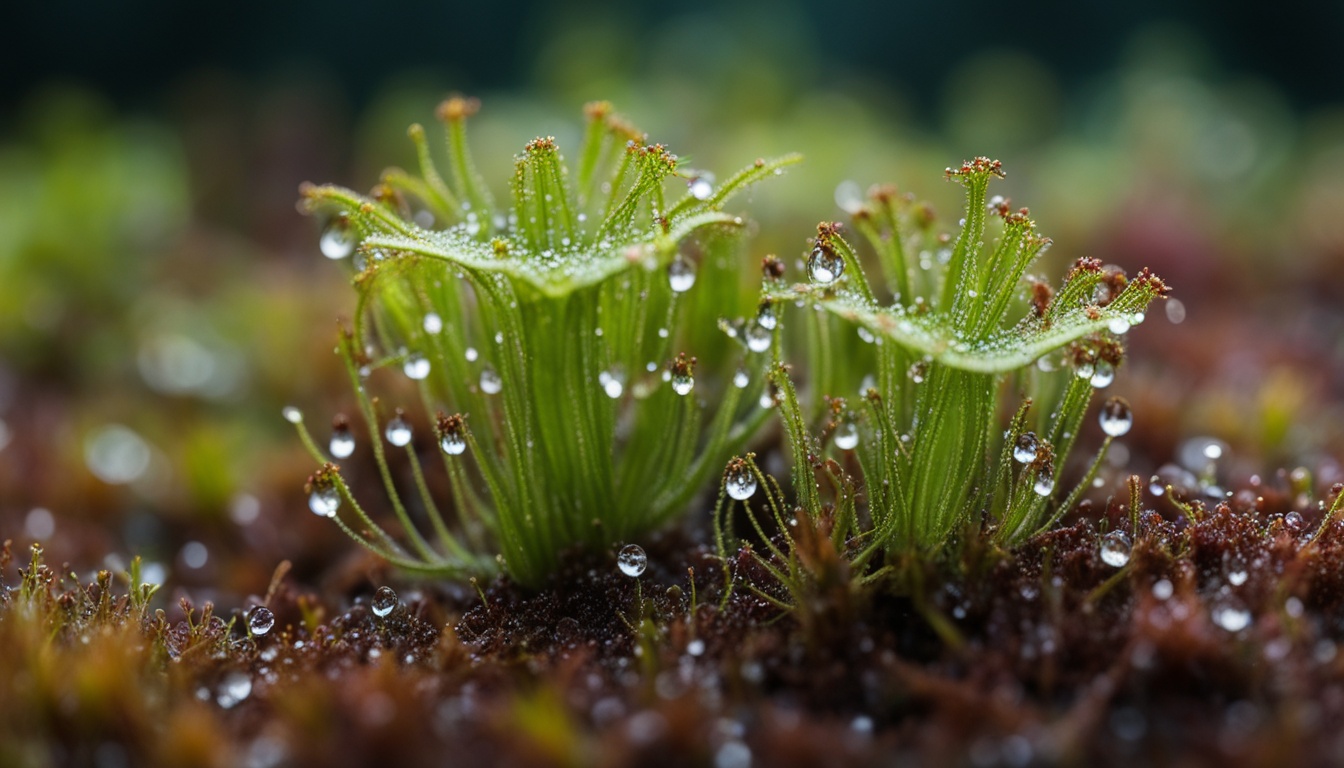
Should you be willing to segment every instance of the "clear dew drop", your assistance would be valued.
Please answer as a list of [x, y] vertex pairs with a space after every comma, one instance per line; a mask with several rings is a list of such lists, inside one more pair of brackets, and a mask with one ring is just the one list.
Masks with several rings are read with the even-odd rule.
[[734, 386], [740, 389], [746, 388], [750, 382], [750, 374], [745, 368], [739, 368], [735, 373], [733, 377], [733, 382]]
[[1112, 437], [1119, 437], [1125, 435], [1131, 430], [1133, 423], [1133, 414], [1128, 402], [1124, 399], [1119, 397], [1111, 397], [1104, 403], [1099, 413], [1099, 423], [1104, 433]]
[[607, 396], [612, 399], [618, 399], [623, 395], [626, 377], [623, 370], [617, 366], [609, 370], [605, 370], [599, 373], [598, 379], [600, 385]]
[[701, 174], [691, 179], [688, 184], [689, 192], [691, 196], [698, 200], [707, 200], [713, 195], [713, 178], [706, 174]]
[[688, 395], [692, 390], [694, 386], [694, 379], [691, 375], [682, 374], [672, 376], [670, 381], [673, 391], [677, 394], [683, 396]]
[[629, 544], [622, 548], [618, 554], [617, 563], [619, 570], [625, 575], [633, 578], [641, 575], [645, 572], [647, 565], [647, 555], [641, 547], [635, 544]]
[[871, 344], [875, 342], [876, 338], [872, 332], [863, 326], [858, 326], [856, 330], [857, 334], [860, 338], [860, 339], [866, 343]]
[[1211, 613], [1212, 620], [1220, 627], [1226, 631], [1235, 633], [1243, 630], [1250, 626], [1252, 618], [1250, 611], [1231, 599], [1214, 607]]
[[330, 518], [335, 517], [341, 502], [340, 494], [337, 488], [333, 486], [314, 488], [309, 497], [309, 506], [311, 511], [320, 516]]
[[477, 360], [479, 355], [478, 351], [473, 347], [467, 347], [464, 353], [465, 359], [469, 362], [473, 362]]
[[323, 255], [332, 260], [339, 260], [349, 257], [354, 250], [356, 243], [356, 238], [353, 231], [345, 217], [335, 217], [324, 228], [319, 241], [319, 248]]
[[481, 372], [479, 379], [479, 386], [482, 392], [491, 395], [498, 394], [502, 389], [502, 381], [498, 373], [492, 367], [486, 367]]
[[375, 616], [383, 618], [389, 615], [397, 606], [399, 601], [396, 592], [389, 587], [383, 586], [377, 589], [371, 601], [371, 609]]
[[1029, 463], [1035, 460], [1040, 446], [1039, 440], [1034, 432], [1027, 432], [1018, 436], [1014, 444], [1013, 451], [1013, 457], [1017, 462], [1025, 464]]
[[816, 246], [810, 254], [807, 264], [808, 273], [812, 281], [821, 285], [828, 285], [833, 283], [841, 277], [844, 271], [844, 262], [842, 257], [831, 249], [821, 246]]
[[1090, 376], [1090, 383], [1093, 388], [1104, 388], [1108, 386], [1113, 382], [1115, 374], [1115, 370], [1113, 365], [1105, 361], [1097, 361], [1093, 367]]
[[1085, 379], [1091, 379], [1094, 374], [1095, 368], [1092, 362], [1082, 362], [1075, 369], [1075, 374], [1078, 378]]
[[443, 329], [443, 322], [441, 318], [437, 313], [428, 312], [423, 319], [423, 327], [426, 333], [433, 334], [439, 334]]
[[1130, 560], [1131, 544], [1129, 538], [1122, 530], [1112, 530], [1101, 538], [1099, 551], [1101, 560], [1106, 564], [1115, 568], [1124, 567]]
[[745, 330], [744, 334], [745, 342], [749, 350], [758, 353], [767, 351], [771, 345], [772, 337], [771, 331], [758, 323], [753, 323]]
[[859, 444], [859, 431], [856, 424], [850, 421], [843, 421], [836, 429], [833, 436], [834, 445], [841, 450], [852, 450]]
[[741, 466], [730, 469], [725, 478], [725, 485], [728, 495], [735, 500], [746, 500], [753, 496], [757, 489], [758, 484], [754, 474], [746, 464], [742, 462]]
[[333, 458], [344, 459], [352, 455], [356, 446], [356, 441], [350, 429], [346, 427], [341, 427], [333, 430], [329, 444], [329, 451]]
[[248, 614], [247, 620], [248, 628], [253, 636], [264, 636], [272, 629], [275, 623], [275, 618], [273, 612], [268, 608], [264, 606], [255, 606]]
[[695, 284], [696, 274], [693, 264], [679, 255], [669, 264], [667, 272], [670, 286], [675, 293], [683, 293], [687, 291]]
[[767, 330], [774, 330], [778, 324], [778, 317], [772, 304], [764, 304], [759, 311], [756, 320], [757, 325]]
[[776, 403], [775, 398], [767, 391], [760, 396], [758, 403], [762, 409], [770, 409], [775, 407]]
[[1130, 329], [1131, 325], [1128, 318], [1122, 316], [1118, 316], [1111, 319], [1108, 324], [1108, 328], [1111, 333], [1118, 335], [1126, 334]]
[[387, 423], [385, 430], [385, 436], [388, 442], [397, 447], [403, 447], [407, 445], [411, 442], [412, 434], [412, 429], [408, 422], [399, 414]]
[[303, 420], [303, 416], [301, 411], [297, 408], [293, 406], [285, 406], [282, 410], [283, 417], [292, 424], [300, 424]]
[[1053, 473], [1047, 468], [1043, 468], [1037, 475], [1033, 486], [1033, 490], [1038, 496], [1047, 497], [1054, 491], [1054, 484]]
[[440, 440], [440, 446], [444, 453], [450, 455], [460, 455], [465, 452], [467, 445], [463, 435], [454, 431], [445, 433]]
[[1241, 586], [1247, 582], [1249, 575], [1247, 566], [1243, 558], [1236, 554], [1228, 553], [1224, 555], [1225, 564], [1227, 571], [1227, 580], [1230, 585], [1235, 586]]
[[249, 675], [241, 671], [234, 671], [226, 674], [217, 689], [215, 699], [217, 704], [224, 709], [229, 709], [246, 700], [252, 692], [252, 682]]
[[418, 353], [413, 353], [408, 355], [403, 364], [403, 371], [407, 377], [413, 380], [422, 380], [428, 377], [430, 370], [430, 361], [424, 356]]
[[912, 382], [916, 384], [920, 384], [924, 382], [927, 376], [928, 366], [927, 362], [921, 360], [916, 362], [911, 365], [907, 373]]

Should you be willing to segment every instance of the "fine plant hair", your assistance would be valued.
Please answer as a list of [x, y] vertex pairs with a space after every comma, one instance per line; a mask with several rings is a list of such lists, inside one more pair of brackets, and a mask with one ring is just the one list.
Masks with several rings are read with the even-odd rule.
[[[467, 119], [479, 108], [476, 101], [454, 97], [440, 106], [451, 174], [440, 174], [422, 127], [409, 129], [419, 157], [419, 176], [391, 169], [369, 196], [334, 186], [304, 186], [303, 207], [326, 222], [321, 247], [329, 258], [352, 257], [358, 304], [338, 343], [398, 527], [396, 536], [378, 524], [353, 495], [335, 461], [355, 443], [348, 425], [338, 419], [330, 452], [316, 446], [297, 411], [287, 412], [322, 468], [308, 482], [313, 511], [332, 517], [354, 540], [408, 570], [458, 577], [492, 573], [499, 566], [521, 585], [538, 586], [569, 550], [598, 551], [634, 539], [678, 517], [733, 451], [740, 449], [770, 415], [758, 402], [769, 360], [761, 343], [724, 345], [715, 324], [717, 314], [734, 305], [744, 220], [724, 209], [733, 194], [797, 161], [796, 156], [756, 161], [718, 185], [615, 115], [606, 102], [587, 105], [587, 129], [571, 166], [552, 137], [534, 139], [516, 156], [506, 204], [498, 204], [475, 169], [466, 138]], [[413, 380], [420, 402], [385, 406], [368, 392], [368, 376], [381, 367]], [[429, 426], [451, 488], [451, 504], [433, 495], [422, 461]], [[388, 446], [405, 451], [414, 490], [407, 500], [389, 465]], [[723, 301], [696, 301], [695, 293], [726, 292]], [[451, 505], [457, 525], [443, 512]]]
[[[1026, 272], [1048, 246], [1026, 209], [1013, 210], [1002, 197], [986, 198], [989, 182], [1004, 175], [1000, 163], [980, 157], [946, 173], [966, 190], [965, 216], [955, 237], [939, 233], [930, 209], [884, 186], [874, 189], [852, 224], [873, 249], [886, 284], [881, 300], [840, 224], [823, 221], [810, 245], [807, 283], [788, 285], [783, 279], [767, 280], [763, 290], [765, 302], [806, 305], [809, 360], [804, 361], [813, 394], [839, 395], [832, 387], [864, 377], [858, 398], [822, 397], [811, 417], [800, 402], [787, 366], [776, 360], [769, 374], [791, 452], [796, 510], [785, 524], [786, 499], [749, 457], [730, 467], [724, 487], [762, 486], [782, 544], [771, 541], [750, 504], [746, 513], [767, 546], [757, 557], [793, 592], [806, 589], [808, 559], [818, 560], [816, 530], [822, 530], [861, 582], [870, 564], [942, 549], [956, 533], [985, 519], [993, 542], [1010, 547], [1050, 527], [1081, 498], [1113, 437], [1128, 430], [1132, 417], [1123, 398], [1111, 398], [1100, 413], [1106, 441], [1079, 484], [1061, 494], [1065, 466], [1095, 390], [1109, 385], [1123, 356], [1122, 337], [1168, 287], [1146, 269], [1132, 279], [1091, 259], [1079, 259], [1057, 290]], [[725, 557], [732, 538], [724, 527], [731, 521], [730, 494], [722, 494], [716, 518]], [[810, 534], [800, 551], [799, 530]]]

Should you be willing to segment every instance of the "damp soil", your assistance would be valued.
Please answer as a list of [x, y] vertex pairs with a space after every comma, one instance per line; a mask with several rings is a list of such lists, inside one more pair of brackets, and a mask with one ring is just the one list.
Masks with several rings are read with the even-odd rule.
[[[537, 592], [504, 581], [470, 587], [394, 582], [400, 598], [384, 617], [368, 602], [377, 585], [364, 578], [334, 576], [317, 592], [282, 577], [264, 601], [277, 619], [267, 634], [248, 637], [245, 615], [210, 617], [188, 601], [113, 631], [90, 621], [100, 588], [68, 588], [55, 603], [85, 620], [79, 631], [47, 628], [51, 669], [5, 669], [6, 764], [337, 766], [354, 765], [889, 765], [1328, 764], [1344, 752], [1344, 652], [1344, 523], [1323, 511], [1339, 487], [1301, 494], [1285, 474], [1237, 488], [1223, 499], [1182, 502], [1121, 487], [1070, 524], [1006, 553], [969, 532], [941, 559], [909, 560], [863, 593], [834, 582], [815, 590], [791, 612], [773, 602], [788, 595], [746, 552], [724, 563], [710, 546], [678, 531], [648, 542], [648, 569], [632, 579], [610, 557], [579, 559]], [[18, 643], [23, 616], [15, 592], [6, 592], [0, 642]], [[16, 564], [5, 562], [6, 583], [15, 586]]]

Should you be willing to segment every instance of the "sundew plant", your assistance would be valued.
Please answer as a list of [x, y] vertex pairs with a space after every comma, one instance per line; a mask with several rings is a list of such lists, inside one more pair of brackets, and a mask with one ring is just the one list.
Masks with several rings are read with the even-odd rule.
[[[587, 128], [573, 165], [567, 164], [554, 138], [537, 138], [516, 155], [507, 203], [498, 204], [476, 171], [466, 141], [467, 118], [478, 109], [474, 100], [454, 98], [440, 106], [451, 174], [440, 174], [422, 127], [409, 130], [419, 154], [420, 176], [392, 169], [368, 197], [336, 186], [304, 186], [303, 206], [326, 222], [320, 245], [326, 257], [352, 260], [358, 305], [339, 343], [399, 531], [395, 536], [373, 521], [333, 463], [351, 455], [358, 438], [340, 418], [325, 452], [310, 437], [297, 410], [287, 413], [322, 466], [308, 484], [312, 509], [339, 522], [349, 535], [398, 566], [417, 571], [456, 576], [490, 572], [499, 565], [517, 582], [534, 587], [556, 568], [562, 554], [581, 547], [596, 552], [637, 537], [674, 519], [770, 414], [759, 403], [771, 334], [752, 323], [738, 345], [710, 344], [700, 329], [715, 331], [717, 314], [735, 306], [743, 219], [724, 209], [733, 194], [797, 161], [796, 157], [756, 161], [718, 185], [707, 173], [690, 170], [662, 144], [652, 144], [601, 102], [587, 106]], [[388, 367], [418, 386], [418, 403], [384, 403], [369, 394], [369, 376]], [[429, 432], [450, 483], [451, 499], [436, 499], [422, 462]], [[405, 452], [410, 477], [401, 483], [389, 464], [388, 447]], [[693, 301], [696, 292], [713, 291], [722, 301]]]
[[[819, 439], [814, 436], [786, 366], [775, 364], [770, 374], [792, 451], [797, 516], [824, 525], [835, 546], [851, 554], [855, 569], [886, 555], [937, 550], [965, 525], [985, 518], [997, 543], [1012, 546], [1047, 528], [1075, 503], [1096, 470], [1101, 453], [1071, 493], [1061, 493], [1066, 460], [1077, 439], [1094, 392], [1109, 385], [1123, 356], [1122, 337], [1168, 287], [1146, 269], [1132, 279], [1089, 258], [1076, 262], [1057, 291], [1027, 271], [1049, 244], [1025, 209], [1014, 210], [1003, 197], [987, 198], [989, 183], [1004, 174], [998, 161], [979, 158], [947, 171], [947, 178], [966, 187], [966, 211], [956, 235], [940, 234], [930, 210], [889, 188], [876, 188], [854, 215], [853, 226], [874, 250], [886, 284], [881, 296], [871, 285], [856, 252], [837, 222], [820, 224], [807, 261], [808, 282], [795, 285], [766, 280], [765, 301], [808, 306], [812, 380], [815, 395], [839, 380], [836, 367], [866, 372], [858, 400], [834, 396], [825, 400]], [[742, 499], [764, 484], [768, 506], [788, 546], [796, 544], [785, 519], [785, 498], [749, 459], [731, 466], [725, 487], [731, 498]], [[1106, 402], [1098, 415], [1107, 446], [1133, 423], [1128, 404], [1118, 396]], [[786, 583], [798, 585], [798, 560], [772, 544], [753, 514], [751, 518], [771, 550], [759, 558], [771, 568], [787, 562], [794, 572], [775, 571]]]

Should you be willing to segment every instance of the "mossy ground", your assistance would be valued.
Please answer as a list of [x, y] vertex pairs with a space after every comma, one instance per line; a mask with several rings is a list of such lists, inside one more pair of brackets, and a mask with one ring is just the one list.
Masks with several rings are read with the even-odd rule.
[[[124, 602], [102, 600], [103, 589], [53, 581], [48, 601], [8, 589], [0, 618], [2, 758], [6, 765], [82, 764], [283, 765], [520, 765], [1037, 764], [1208, 763], [1245, 765], [1326, 764], [1344, 748], [1336, 723], [1344, 712], [1344, 573], [1344, 522], [1322, 523], [1320, 506], [1296, 493], [1286, 476], [1238, 487], [1230, 500], [1191, 520], [1167, 499], [1143, 493], [1144, 513], [1127, 566], [1118, 570], [1099, 559], [1097, 525], [1128, 528], [1130, 512], [1118, 502], [1094, 505], [1085, 518], [1006, 553], [968, 537], [943, 560], [924, 562], [901, 598], [880, 589], [863, 598], [833, 589], [790, 616], [740, 586], [722, 605], [724, 577], [713, 549], [678, 531], [652, 542], [648, 570], [636, 580], [619, 573], [613, 558], [575, 561], [538, 592], [521, 591], [503, 580], [474, 590], [432, 584], [398, 585], [402, 603], [384, 618], [374, 615], [367, 598], [386, 573], [372, 558], [346, 563], [312, 591], [284, 578], [268, 600], [278, 622], [267, 635], [248, 639], [242, 617], [162, 614], [137, 617]], [[751, 558], [737, 559], [737, 579], [773, 589]], [[251, 683], [244, 699], [229, 701], [240, 672]], [[16, 563], [5, 562], [6, 584], [17, 587]], [[1243, 629], [1226, 610], [1249, 614]], [[1110, 497], [1130, 498], [1119, 485]]]

